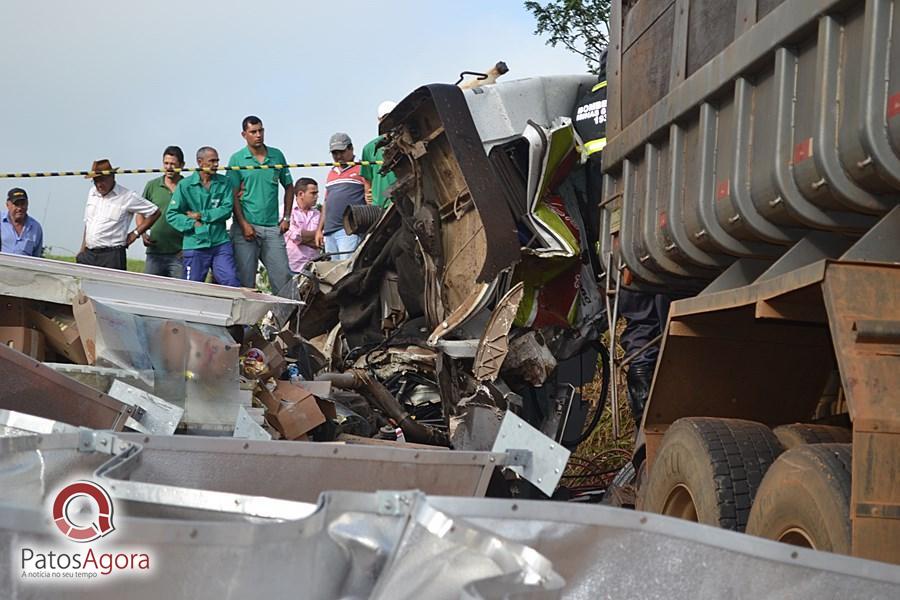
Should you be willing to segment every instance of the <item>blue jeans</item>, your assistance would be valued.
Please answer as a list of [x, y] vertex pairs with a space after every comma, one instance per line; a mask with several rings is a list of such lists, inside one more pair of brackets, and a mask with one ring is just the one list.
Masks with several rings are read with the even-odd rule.
[[237, 276], [233, 250], [231, 242], [227, 242], [211, 248], [183, 250], [183, 257], [185, 273], [185, 279], [192, 281], [204, 282], [211, 268], [216, 284], [236, 287], [241, 286]]
[[182, 255], [180, 252], [175, 254], [155, 254], [147, 253], [146, 257], [144, 274], [148, 274], [180, 279], [183, 275]]
[[357, 234], [347, 235], [343, 228], [324, 235], [325, 246], [325, 250], [330, 256], [331, 260], [341, 260], [349, 258], [360, 243], [360, 238]]
[[256, 275], [259, 261], [261, 261], [268, 272], [270, 285], [274, 293], [289, 294], [287, 283], [291, 280], [291, 272], [287, 256], [284, 238], [278, 226], [268, 227], [253, 225], [256, 237], [248, 242], [243, 236], [241, 228], [234, 222], [231, 228], [231, 236], [234, 247], [234, 255], [241, 284], [245, 287], [256, 288]]

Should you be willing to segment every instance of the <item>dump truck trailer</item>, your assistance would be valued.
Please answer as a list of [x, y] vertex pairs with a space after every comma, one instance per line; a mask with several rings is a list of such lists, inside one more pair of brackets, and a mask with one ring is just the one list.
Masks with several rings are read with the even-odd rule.
[[601, 251], [616, 267], [609, 273], [622, 287], [681, 298], [672, 304], [637, 445], [637, 508], [819, 549], [900, 564], [900, 207], [900, 49], [895, 42], [900, 26], [898, 3], [890, 0], [614, 0], [610, 22], [608, 144], [604, 150]]

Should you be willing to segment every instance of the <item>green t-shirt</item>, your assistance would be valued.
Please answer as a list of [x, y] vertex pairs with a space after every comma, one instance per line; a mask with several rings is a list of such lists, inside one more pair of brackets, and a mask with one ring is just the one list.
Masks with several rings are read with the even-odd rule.
[[[188, 250], [210, 248], [231, 241], [225, 226], [233, 211], [233, 187], [225, 175], [213, 174], [208, 190], [202, 184], [199, 173], [195, 172], [190, 176], [180, 181], [165, 214], [166, 219], [174, 228], [183, 233], [183, 249]], [[195, 220], [184, 214], [190, 211], [200, 213], [202, 225], [195, 228]]]
[[[386, 196], [386, 190], [396, 182], [396, 175], [389, 171], [386, 175], [380, 174], [381, 165], [363, 165], [361, 168], [361, 175], [371, 184], [372, 198], [373, 205], [387, 208], [391, 203], [391, 199]], [[362, 152], [361, 161], [365, 162], [367, 161], [371, 162], [383, 160], [383, 148], [375, 149], [376, 145], [384, 136], [379, 136], [372, 140], [364, 147]]]
[[165, 175], [147, 182], [142, 195], [146, 199], [154, 203], [161, 210], [161, 216], [154, 223], [149, 233], [150, 239], [155, 243], [146, 247], [146, 253], [159, 255], [166, 254], [175, 254], [182, 251], [182, 234], [173, 228], [164, 217], [165, 212], [171, 201], [172, 193], [164, 182]]
[[[238, 191], [243, 183], [243, 191], [241, 197], [241, 206], [245, 219], [253, 225], [270, 227], [278, 225], [281, 219], [279, 207], [279, 183], [286, 188], [292, 184], [292, 178], [288, 168], [275, 168], [232, 171], [228, 171], [227, 176], [234, 189]], [[283, 165], [288, 164], [282, 152], [276, 148], [266, 147], [267, 153], [264, 161], [260, 163], [253, 155], [248, 146], [232, 154], [228, 164], [229, 167], [240, 166]]]

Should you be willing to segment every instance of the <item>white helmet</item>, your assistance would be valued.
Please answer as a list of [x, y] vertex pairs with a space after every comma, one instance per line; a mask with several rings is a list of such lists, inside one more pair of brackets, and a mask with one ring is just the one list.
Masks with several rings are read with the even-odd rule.
[[397, 103], [389, 100], [387, 100], [380, 103], [377, 108], [377, 118], [379, 122], [386, 117], [397, 105]]

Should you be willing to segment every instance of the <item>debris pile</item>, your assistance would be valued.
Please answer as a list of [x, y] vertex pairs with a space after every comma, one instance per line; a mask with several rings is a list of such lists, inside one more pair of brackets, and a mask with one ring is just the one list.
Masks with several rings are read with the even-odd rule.
[[572, 125], [561, 108], [546, 124], [509, 121], [506, 132], [484, 130], [485, 112], [507, 102], [533, 102], [535, 106], [518, 106], [508, 114], [533, 114], [553, 103], [542, 94], [524, 94], [513, 86], [493, 86], [487, 94], [464, 93], [453, 86], [434, 85], [421, 88], [402, 101], [382, 123], [385, 168], [398, 177], [389, 193], [393, 204], [367, 229], [368, 235], [352, 257], [342, 262], [312, 262], [297, 285], [303, 302], [292, 326], [312, 348], [308, 353], [323, 363], [302, 376], [327, 381], [343, 392], [361, 395], [369, 413], [354, 415], [356, 423], [369, 422], [368, 435], [400, 429], [405, 440], [471, 450], [492, 448], [504, 413], [510, 409], [559, 444], [579, 438], [588, 407], [581, 397], [581, 387], [593, 380], [600, 337], [606, 328], [604, 304], [597, 287], [599, 260], [589, 240], [596, 240], [597, 225]]
[[[397, 176], [388, 210], [346, 216], [345, 225], [367, 233], [350, 260], [313, 262], [297, 279], [297, 301], [252, 292], [19, 257], [0, 257], [3, 341], [45, 367], [68, 379], [64, 386], [89, 385], [106, 405], [124, 407], [113, 428], [168, 434], [178, 432], [253, 438], [442, 447], [464, 450], [491, 450], [496, 445], [504, 416], [511, 412], [549, 439], [548, 448], [577, 445], [589, 407], [580, 389], [593, 380], [605, 320], [604, 302], [598, 290], [597, 217], [569, 115], [579, 86], [552, 87], [537, 79], [464, 91], [454, 86], [430, 85], [411, 93], [382, 122], [384, 166]], [[509, 118], [500, 125], [489, 118], [500, 106]], [[55, 414], [39, 415], [81, 426], [74, 412], [66, 420]], [[0, 408], [22, 408], [5, 394]]]

